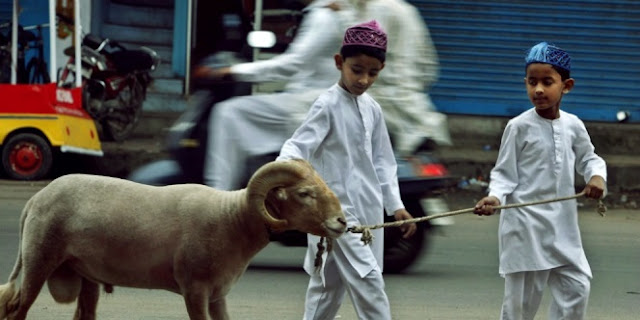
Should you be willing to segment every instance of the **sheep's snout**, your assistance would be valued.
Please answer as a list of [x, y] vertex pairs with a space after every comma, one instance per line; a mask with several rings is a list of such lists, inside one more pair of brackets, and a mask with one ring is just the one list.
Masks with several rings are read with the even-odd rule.
[[339, 217], [334, 217], [330, 218], [325, 221], [324, 226], [327, 232], [327, 236], [331, 238], [337, 238], [343, 234], [346, 230], [347, 226], [346, 219], [343, 217], [337, 216]]

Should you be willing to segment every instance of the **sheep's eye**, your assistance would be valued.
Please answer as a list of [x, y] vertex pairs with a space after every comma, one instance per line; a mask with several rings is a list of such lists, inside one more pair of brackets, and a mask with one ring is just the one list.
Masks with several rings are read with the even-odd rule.
[[316, 196], [316, 192], [312, 189], [307, 188], [303, 188], [298, 191], [298, 196], [301, 198], [315, 198]]

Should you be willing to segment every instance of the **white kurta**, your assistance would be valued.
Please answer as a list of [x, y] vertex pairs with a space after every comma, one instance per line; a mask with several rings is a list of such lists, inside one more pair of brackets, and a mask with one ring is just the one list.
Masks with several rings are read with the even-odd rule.
[[[533, 108], [509, 121], [504, 131], [496, 164], [490, 175], [489, 195], [497, 197], [503, 204], [521, 203], [575, 195], [575, 171], [585, 178], [585, 182], [597, 174], [606, 180], [606, 165], [603, 159], [596, 154], [588, 133], [582, 121], [574, 115], [561, 111], [559, 119], [551, 120], [540, 117]], [[525, 271], [533, 271], [550, 269], [565, 265], [573, 265], [590, 277], [591, 273], [582, 245], [578, 219], [576, 199], [518, 208], [506, 209], [500, 214], [499, 235], [499, 273], [504, 274]]]
[[[391, 216], [395, 211], [404, 207], [400, 196], [397, 178], [397, 167], [380, 106], [366, 93], [359, 96], [354, 96], [336, 84], [315, 101], [303, 123], [283, 146], [278, 160], [296, 158], [307, 159], [319, 173], [339, 198], [349, 226], [378, 224], [383, 222], [383, 209]], [[383, 229], [372, 230], [375, 238], [371, 246], [362, 244], [359, 234], [347, 233], [336, 240], [335, 245], [339, 245], [352, 266], [362, 278], [375, 268], [383, 269]], [[308, 239], [309, 244], [304, 266], [308, 274], [314, 272], [314, 262], [318, 237], [310, 235]]]
[[329, 1], [315, 1], [305, 9], [305, 15], [294, 40], [284, 53], [268, 60], [233, 65], [231, 69], [234, 79], [257, 82], [286, 80], [287, 84], [285, 92], [279, 93], [236, 97], [217, 104], [212, 111], [209, 122], [209, 133], [204, 176], [204, 181], [207, 185], [224, 190], [240, 189], [248, 157], [278, 152], [284, 142], [301, 123], [313, 101], [335, 83], [339, 76], [333, 57], [339, 51], [346, 26], [339, 13], [323, 6]]
[[381, 72], [375, 84], [367, 91], [382, 107], [387, 125], [394, 140], [395, 149], [403, 153], [410, 153], [426, 138], [432, 139], [441, 145], [451, 145], [451, 140], [446, 115], [437, 111], [428, 94], [430, 87], [437, 81], [439, 73], [439, 62], [437, 52], [423, 18], [415, 7], [403, 0], [367, 0], [359, 9], [352, 11], [357, 13], [354, 19], [358, 22], [376, 19], [388, 35], [387, 53], [384, 72]]

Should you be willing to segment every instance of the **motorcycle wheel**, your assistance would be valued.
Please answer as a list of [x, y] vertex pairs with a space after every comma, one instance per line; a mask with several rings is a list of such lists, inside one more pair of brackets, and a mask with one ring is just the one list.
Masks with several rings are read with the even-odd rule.
[[48, 175], [52, 167], [53, 159], [52, 149], [47, 141], [38, 135], [30, 133], [22, 133], [9, 138], [7, 142], [3, 147], [2, 156], [2, 165], [7, 175], [11, 178], [21, 180], [36, 180], [41, 179]]
[[[384, 231], [384, 272], [397, 274], [405, 271], [423, 254], [428, 242], [428, 235], [425, 230], [428, 226], [428, 223], [423, 222], [418, 224], [418, 228], [413, 236], [407, 239], [403, 239], [401, 230], [397, 227], [386, 228]], [[405, 202], [406, 209], [416, 218], [424, 216], [424, 213], [421, 207], [418, 199], [412, 199]], [[387, 216], [384, 221], [395, 221], [393, 216]]]
[[122, 142], [132, 134], [140, 119], [142, 112], [142, 104], [144, 100], [144, 89], [138, 81], [135, 82], [131, 89], [131, 100], [133, 103], [127, 109], [120, 111], [115, 111], [104, 119], [101, 124], [105, 140], [120, 142]]

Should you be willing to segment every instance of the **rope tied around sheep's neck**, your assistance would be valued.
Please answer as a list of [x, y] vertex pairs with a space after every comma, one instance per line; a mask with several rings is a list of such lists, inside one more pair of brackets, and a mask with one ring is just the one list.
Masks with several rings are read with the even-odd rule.
[[321, 237], [317, 245], [317, 249], [316, 257], [314, 262], [315, 272], [318, 273], [320, 272], [323, 260], [322, 255], [324, 254], [325, 250], [325, 248], [324, 243], [326, 239], [327, 247], [326, 249], [329, 253], [332, 249], [333, 239], [329, 238]]
[[[398, 227], [405, 224], [416, 223], [439, 218], [474, 212], [476, 208], [469, 208], [437, 214], [436, 214], [423, 217], [392, 222], [369, 226], [354, 226], [347, 229], [348, 232], [357, 233], [362, 233], [361, 241], [365, 244], [371, 244], [374, 237], [370, 230], [387, 227]], [[554, 202], [564, 201], [581, 197], [585, 195], [585, 191], [574, 195], [544, 200], [523, 203], [494, 206], [494, 210], [529, 206]], [[601, 216], [605, 217], [606, 207], [600, 198], [596, 210]]]

